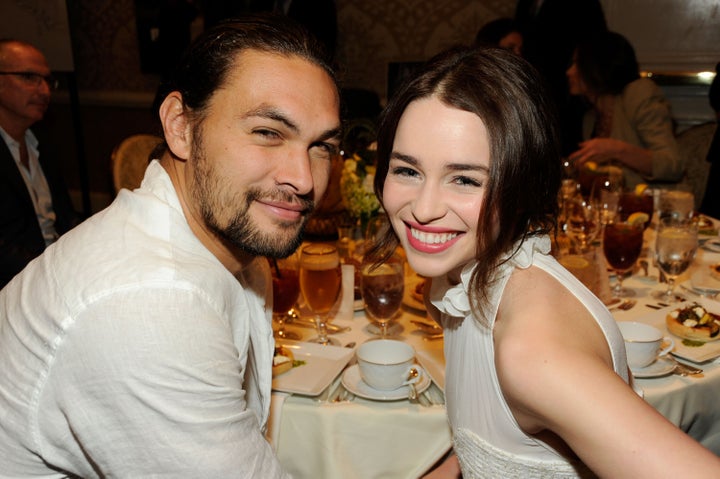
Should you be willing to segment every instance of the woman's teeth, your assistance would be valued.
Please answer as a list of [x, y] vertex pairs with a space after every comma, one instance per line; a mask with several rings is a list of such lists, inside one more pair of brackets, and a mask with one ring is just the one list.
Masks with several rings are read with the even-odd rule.
[[435, 233], [423, 232], [415, 229], [411, 229], [411, 233], [413, 237], [423, 243], [430, 244], [441, 244], [451, 240], [457, 236], [458, 236], [458, 233]]

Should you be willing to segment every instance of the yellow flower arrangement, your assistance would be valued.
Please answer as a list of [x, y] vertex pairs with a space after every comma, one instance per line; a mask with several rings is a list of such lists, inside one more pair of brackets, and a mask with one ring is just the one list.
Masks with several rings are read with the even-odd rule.
[[370, 164], [356, 153], [344, 160], [343, 168], [340, 180], [340, 187], [343, 203], [349, 214], [360, 221], [363, 227], [367, 224], [368, 220], [377, 214], [380, 210], [380, 204], [374, 192], [373, 187], [374, 176], [376, 171], [375, 166]]

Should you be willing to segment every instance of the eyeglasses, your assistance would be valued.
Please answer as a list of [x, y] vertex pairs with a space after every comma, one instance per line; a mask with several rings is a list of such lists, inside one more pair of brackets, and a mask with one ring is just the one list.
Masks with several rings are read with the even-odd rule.
[[20, 72], [12, 71], [6, 72], [0, 71], [0, 75], [12, 75], [21, 78], [23, 82], [29, 85], [37, 87], [41, 85], [42, 81], [46, 83], [50, 90], [54, 90], [58, 88], [59, 83], [57, 79], [51, 75], [44, 75], [33, 72]]

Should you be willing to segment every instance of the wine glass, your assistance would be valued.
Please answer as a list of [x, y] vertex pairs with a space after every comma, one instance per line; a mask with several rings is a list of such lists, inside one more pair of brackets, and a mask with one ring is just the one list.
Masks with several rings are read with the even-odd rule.
[[292, 331], [288, 331], [285, 327], [287, 321], [295, 316], [294, 307], [299, 297], [300, 291], [298, 268], [298, 258], [296, 252], [288, 257], [280, 259], [269, 259], [272, 275], [273, 301], [273, 320], [278, 323], [278, 328], [274, 332], [275, 338], [297, 340], [301, 339], [300, 334]]
[[569, 236], [578, 252], [583, 253], [587, 252], [598, 233], [600, 229], [600, 220], [599, 211], [593, 203], [579, 196], [569, 199], [566, 203], [565, 233]]
[[300, 258], [300, 288], [306, 303], [314, 315], [314, 319], [319, 336], [308, 341], [325, 345], [331, 344], [340, 345], [339, 341], [328, 337], [327, 328], [328, 317], [331, 309], [340, 295], [342, 282], [342, 275], [339, 254], [337, 248], [333, 245], [321, 243], [311, 243], [302, 248]]
[[612, 292], [614, 297], [623, 297], [634, 296], [634, 291], [624, 288], [622, 284], [624, 274], [631, 270], [639, 257], [642, 249], [644, 228], [642, 223], [631, 223], [615, 221], [605, 225], [603, 233], [603, 251], [606, 259], [609, 265], [616, 273], [617, 282]]
[[599, 212], [600, 224], [604, 226], [613, 221], [617, 215], [619, 202], [622, 189], [622, 177], [621, 173], [611, 168], [606, 175], [602, 175], [594, 181], [590, 195], [590, 201], [595, 204]]
[[367, 262], [363, 262], [361, 284], [362, 294], [366, 315], [380, 326], [380, 339], [387, 338], [388, 325], [400, 309], [404, 292], [404, 259], [396, 253], [380, 264], [374, 264]]
[[665, 275], [667, 282], [667, 287], [665, 291], [655, 291], [652, 296], [668, 303], [684, 301], [684, 297], [674, 292], [675, 283], [678, 276], [685, 272], [693, 261], [698, 245], [698, 234], [697, 225], [690, 221], [681, 221], [670, 217], [659, 220], [656, 239], [655, 256], [657, 265]]

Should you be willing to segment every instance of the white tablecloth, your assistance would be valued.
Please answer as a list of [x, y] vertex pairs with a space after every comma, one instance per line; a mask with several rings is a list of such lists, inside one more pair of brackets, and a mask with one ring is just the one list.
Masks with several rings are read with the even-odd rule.
[[[447, 452], [452, 445], [443, 405], [427, 407], [405, 401], [383, 402], [355, 398], [352, 402], [329, 403], [302, 396], [276, 395], [273, 402], [274, 431], [272, 439], [282, 465], [297, 478], [341, 477], [345, 479], [376, 478], [417, 478]], [[671, 421], [714, 452], [720, 455], [720, 360], [715, 359], [699, 365], [705, 370], [700, 377], [682, 377], [674, 375], [648, 379], [637, 379], [647, 401]], [[658, 303], [649, 294], [666, 286], [657, 282], [658, 271], [652, 266], [646, 278], [641, 270], [623, 283], [635, 291], [638, 304], [630, 310], [613, 312], [617, 320], [640, 320], [656, 311], [645, 305]], [[426, 341], [410, 320], [423, 318], [422, 314], [407, 308], [399, 322], [402, 327], [400, 338], [413, 344], [419, 355], [434, 362], [434, 373], [436, 377], [444, 371], [441, 340]], [[338, 325], [351, 327], [351, 331], [333, 335], [344, 344], [354, 340], [358, 345], [371, 336], [367, 329], [369, 323], [362, 312], [334, 321]], [[686, 281], [696, 269], [720, 261], [720, 254], [700, 249], [692, 267], [678, 282]], [[654, 246], [654, 231], [648, 228], [643, 256], [652, 265], [652, 250]], [[307, 339], [314, 336], [314, 330], [295, 328]], [[695, 298], [678, 289], [690, 299]]]

